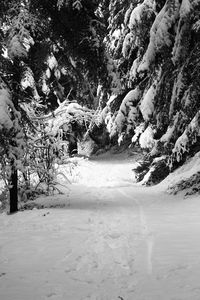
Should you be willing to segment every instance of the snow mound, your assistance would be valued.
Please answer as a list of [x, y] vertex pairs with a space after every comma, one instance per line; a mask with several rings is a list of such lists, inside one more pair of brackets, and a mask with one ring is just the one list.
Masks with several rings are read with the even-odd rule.
[[[200, 152], [198, 152], [191, 158], [182, 166], [177, 169], [172, 173], [167, 176], [166, 178], [160, 185], [164, 187], [170, 192], [175, 193], [184, 190], [184, 193], [190, 194], [193, 189], [194, 193], [200, 191], [200, 180], [199, 176], [200, 170]], [[199, 186], [197, 189], [197, 185]]]

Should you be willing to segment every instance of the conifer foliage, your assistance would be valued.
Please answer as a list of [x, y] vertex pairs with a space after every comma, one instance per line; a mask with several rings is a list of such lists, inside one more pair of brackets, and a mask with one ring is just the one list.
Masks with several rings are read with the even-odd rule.
[[[94, 90], [100, 77], [97, 65], [101, 65], [101, 71], [105, 74], [102, 54], [102, 34], [104, 27], [98, 15], [94, 13], [98, 6], [95, 1], [64, 1], [11, 0], [2, 1], [0, 11], [1, 22], [0, 27], [0, 75], [1, 79], [0, 92], [0, 131], [1, 141], [0, 145], [1, 153], [1, 175], [10, 190], [10, 212], [15, 212], [17, 208], [17, 194], [19, 181], [17, 177], [22, 177], [27, 191], [29, 190], [28, 181], [30, 177], [30, 168], [37, 166], [44, 169], [49, 167], [47, 162], [46, 167], [36, 163], [43, 158], [30, 154], [32, 151], [41, 155], [51, 150], [52, 157], [56, 158], [55, 153], [59, 153], [61, 145], [57, 145], [60, 140], [59, 133], [67, 124], [76, 122], [82, 125], [81, 130], [87, 130], [88, 118], [92, 118], [92, 114], [86, 109], [85, 114], [80, 121], [78, 110], [82, 106], [77, 105], [72, 113], [68, 114], [70, 102], [69, 98], [78, 100], [83, 105], [88, 104], [91, 108], [95, 99]], [[59, 106], [66, 118], [60, 120], [60, 113], [55, 123], [57, 131], [52, 133], [45, 120], [56, 117], [53, 113]], [[39, 170], [38, 176], [49, 182], [51, 175], [41, 175]]]
[[[152, 157], [165, 155], [168, 168], [172, 170], [185, 160], [188, 155], [193, 155], [197, 150], [200, 137], [199, 126], [200, 122], [199, 115], [199, 53], [199, 14], [200, 2], [188, 0], [169, 0], [163, 1], [145, 0], [143, 1], [119, 1], [121, 5], [116, 5], [115, 1], [111, 1], [110, 7], [109, 32], [107, 36], [107, 48], [115, 64], [119, 77], [121, 89], [110, 95], [111, 99], [102, 113], [102, 117], [111, 136], [117, 136], [119, 142], [127, 138], [134, 144], [138, 143], [140, 147], [148, 150]], [[116, 106], [109, 104], [119, 98], [120, 93], [122, 101]]]

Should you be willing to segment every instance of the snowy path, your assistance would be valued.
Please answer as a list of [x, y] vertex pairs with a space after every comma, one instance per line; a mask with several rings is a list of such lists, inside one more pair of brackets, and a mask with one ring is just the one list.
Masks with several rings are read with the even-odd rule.
[[[82, 185], [72, 185], [69, 195], [57, 196], [52, 199], [48, 199], [48, 207], [42, 210], [24, 211], [12, 216], [0, 215], [0, 300], [39, 300], [43, 299], [60, 300], [154, 300], [200, 300], [200, 203], [198, 197], [183, 199], [167, 195], [157, 188], [136, 187], [130, 183], [130, 174], [131, 162], [127, 161], [123, 163], [105, 161], [104, 163], [98, 162], [92, 162], [82, 166]], [[47, 203], [47, 199], [39, 202]]]

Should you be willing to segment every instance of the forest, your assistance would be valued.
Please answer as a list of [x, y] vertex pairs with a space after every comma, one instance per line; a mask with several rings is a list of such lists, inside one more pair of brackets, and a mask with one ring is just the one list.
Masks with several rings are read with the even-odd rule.
[[199, 200], [200, 188], [200, 0], [0, 0], [0, 300], [200, 300], [200, 204]]
[[[87, 156], [104, 151], [115, 145], [119, 145], [124, 148], [141, 149], [145, 154], [135, 168], [138, 181], [146, 185], [156, 184], [200, 151], [200, 103], [199, 99], [200, 89], [199, 73], [200, 63], [200, 1], [196, 0], [113, 0], [109, 1], [83, 0], [2, 0], [0, 10], [0, 147], [0, 175], [4, 185], [4, 192], [10, 200], [10, 212], [17, 212], [17, 194], [24, 193], [27, 198], [33, 195], [32, 175], [37, 174], [39, 182], [46, 182], [48, 190], [52, 184], [55, 163], [61, 164], [67, 161], [68, 157], [76, 153]], [[199, 192], [200, 175], [198, 171], [186, 184], [194, 185], [193, 192]]]

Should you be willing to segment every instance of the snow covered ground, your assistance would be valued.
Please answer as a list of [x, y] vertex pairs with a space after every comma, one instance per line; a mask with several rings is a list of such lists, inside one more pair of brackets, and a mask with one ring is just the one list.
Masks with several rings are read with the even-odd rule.
[[200, 198], [196, 196], [186, 198], [169, 195], [165, 192], [166, 185], [162, 184], [152, 188], [139, 186], [132, 182], [134, 177], [131, 168], [134, 158], [117, 156], [111, 157], [105, 155], [98, 159], [89, 161], [82, 160], [75, 179], [76, 183], [63, 190], [66, 194], [39, 199], [35, 202], [44, 205], [45, 209], [36, 209], [24, 211], [11, 216], [0, 214], [0, 300], [6, 300], [118, 300], [200, 300]]

